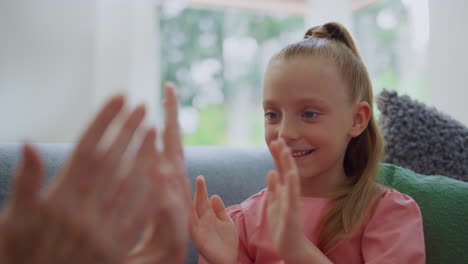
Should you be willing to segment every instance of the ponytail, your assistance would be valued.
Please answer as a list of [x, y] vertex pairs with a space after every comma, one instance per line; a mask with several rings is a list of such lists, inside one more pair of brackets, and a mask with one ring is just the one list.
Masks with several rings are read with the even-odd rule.
[[323, 25], [310, 28], [304, 35], [304, 39], [311, 38], [320, 38], [338, 41], [346, 45], [356, 56], [360, 58], [358, 50], [350, 34], [345, 27], [338, 23], [334, 22], [330, 22]]

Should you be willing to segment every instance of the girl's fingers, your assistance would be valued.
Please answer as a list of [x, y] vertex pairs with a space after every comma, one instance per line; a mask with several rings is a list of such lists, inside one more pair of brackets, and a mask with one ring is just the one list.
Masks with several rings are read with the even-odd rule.
[[224, 204], [221, 198], [217, 195], [213, 195], [210, 200], [211, 204], [211, 206], [215, 214], [220, 220], [225, 221], [230, 221], [230, 217], [227, 215]]
[[272, 170], [273, 171], [269, 171], [267, 175], [267, 180], [268, 196], [268, 200], [271, 201], [275, 201], [277, 198], [277, 193], [276, 195], [277, 190], [278, 176], [277, 178], [278, 174], [277, 172]]
[[164, 102], [165, 114], [165, 126], [163, 134], [164, 147], [164, 151], [167, 156], [171, 160], [179, 159], [183, 157], [183, 152], [181, 140], [180, 129], [178, 119], [178, 101], [176, 93], [176, 89], [174, 85], [170, 83], [165, 84], [166, 98]]
[[198, 223], [199, 217], [197, 212], [195, 206], [193, 206], [188, 210], [190, 210], [189, 217], [190, 225], [189, 223], [189, 228], [192, 235], [192, 236], [195, 234]]
[[283, 170], [282, 165], [280, 161], [280, 140], [275, 140], [271, 145], [271, 150], [275, 165], [276, 168], [279, 173], [281, 174]]
[[[298, 176], [298, 171], [297, 166], [295, 162], [290, 149], [285, 145], [285, 149], [284, 154], [285, 156], [283, 160], [284, 160], [285, 171], [289, 172], [293, 172]], [[300, 179], [297, 177], [296, 177], [298, 181]]]
[[111, 123], [123, 107], [124, 103], [124, 98], [122, 95], [118, 95], [111, 98], [104, 106], [99, 112], [89, 126], [85, 131], [81, 138], [78, 142], [76, 148], [74, 152], [74, 156], [78, 156], [79, 159], [84, 158], [89, 158], [89, 154], [93, 152], [98, 144], [103, 135]]
[[297, 197], [293, 199], [297, 199], [300, 195], [300, 181], [298, 171], [290, 152], [290, 150], [285, 146], [283, 147], [285, 147], [282, 154], [282, 159], [283, 165], [286, 169], [286, 180], [288, 187], [288, 191], [292, 197]]
[[40, 189], [44, 171], [44, 167], [39, 154], [35, 148], [28, 144], [24, 144], [22, 151], [22, 156], [20, 164], [17, 169], [16, 174], [14, 178], [12, 199], [14, 205], [19, 206], [29, 204], [35, 200], [37, 196]]
[[295, 178], [297, 178], [297, 173], [292, 171], [287, 174], [287, 182], [288, 180], [287, 187], [287, 202], [288, 206], [292, 209], [296, 209], [298, 204], [298, 201], [300, 196], [299, 187]]
[[283, 197], [286, 199], [288, 206], [296, 206], [298, 197], [300, 196], [299, 185], [299, 176], [293, 159], [291, 153], [289, 149], [282, 141], [280, 146], [281, 150], [281, 160], [282, 166], [285, 170], [284, 177], [286, 188], [286, 195]]
[[280, 154], [280, 161], [282, 169], [283, 169], [283, 173], [287, 173], [294, 169], [295, 167], [294, 160], [293, 160], [291, 152], [284, 142], [280, 142], [279, 150]]
[[194, 206], [196, 210], [198, 217], [202, 216], [206, 211], [209, 205], [208, 204], [208, 194], [204, 177], [199, 175], [196, 179], [196, 188], [194, 202]]
[[285, 180], [284, 176], [285, 170], [283, 167], [283, 165], [281, 159], [281, 143], [284, 141], [281, 139], [278, 140], [272, 143], [272, 145], [271, 149], [275, 165], [276, 169], [277, 167], [278, 177], [278, 183], [283, 184], [284, 184]]

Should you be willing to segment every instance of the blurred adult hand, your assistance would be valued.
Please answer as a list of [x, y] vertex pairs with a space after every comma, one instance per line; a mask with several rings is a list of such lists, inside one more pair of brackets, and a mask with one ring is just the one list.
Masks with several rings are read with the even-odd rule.
[[146, 228], [154, 218], [155, 206], [154, 194], [149, 186], [152, 180], [149, 171], [154, 161], [153, 156], [155, 136], [155, 129], [151, 128], [145, 130], [136, 153], [124, 158], [137, 129], [141, 124], [145, 114], [145, 108], [139, 105], [128, 115], [113, 142], [106, 147], [102, 143], [103, 136], [124, 106], [124, 98], [119, 95], [109, 100], [84, 132], [68, 160], [50, 185], [42, 193], [40, 189], [44, 172], [44, 166], [36, 149], [27, 143], [23, 148], [22, 159], [15, 176], [10, 200], [6, 203], [0, 217], [0, 263], [121, 263], [125, 261]]

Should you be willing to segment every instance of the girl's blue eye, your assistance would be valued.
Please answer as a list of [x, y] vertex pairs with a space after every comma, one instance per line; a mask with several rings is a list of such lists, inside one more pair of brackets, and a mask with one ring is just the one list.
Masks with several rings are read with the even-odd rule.
[[303, 113], [302, 116], [307, 119], [312, 119], [317, 117], [319, 115], [316, 113], [311, 111], [307, 111]]
[[278, 114], [270, 112], [266, 113], [265, 112], [265, 117], [269, 119], [276, 119], [280, 116]]

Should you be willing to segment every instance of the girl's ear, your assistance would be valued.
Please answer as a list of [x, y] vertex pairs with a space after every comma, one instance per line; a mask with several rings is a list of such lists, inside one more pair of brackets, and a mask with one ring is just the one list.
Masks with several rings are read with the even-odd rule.
[[353, 121], [351, 129], [349, 131], [349, 136], [353, 138], [358, 137], [366, 128], [368, 124], [370, 117], [371, 113], [371, 109], [368, 103], [366, 102], [360, 102], [360, 103], [356, 105], [353, 116]]

